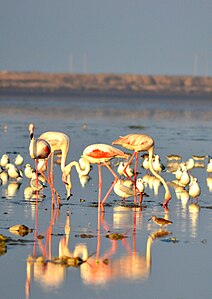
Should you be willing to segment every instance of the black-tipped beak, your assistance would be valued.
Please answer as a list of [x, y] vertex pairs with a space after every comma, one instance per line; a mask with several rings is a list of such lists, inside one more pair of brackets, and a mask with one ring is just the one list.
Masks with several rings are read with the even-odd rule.
[[68, 197], [67, 195], [67, 201], [71, 198], [72, 194], [71, 193]]

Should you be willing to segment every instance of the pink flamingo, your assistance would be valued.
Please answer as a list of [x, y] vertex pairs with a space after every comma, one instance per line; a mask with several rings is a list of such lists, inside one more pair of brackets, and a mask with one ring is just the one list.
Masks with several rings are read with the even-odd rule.
[[[31, 139], [30, 143], [29, 148], [30, 157], [35, 160], [36, 167], [36, 171], [37, 185], [38, 183], [38, 160], [40, 159], [44, 159], [48, 160], [49, 157], [51, 153], [51, 146], [48, 142], [48, 141], [41, 138], [35, 140], [34, 135], [34, 126], [35, 125], [31, 124], [29, 126], [30, 139]], [[58, 200], [59, 205], [60, 203], [60, 199], [58, 194], [54, 188], [51, 181], [48, 180], [45, 176], [41, 168], [40, 170], [41, 174], [45, 177], [49, 184], [51, 188], [52, 192], [52, 204], [54, 207], [54, 192], [56, 192]]]
[[40, 159], [44, 159], [48, 158], [51, 152], [51, 147], [49, 143], [45, 140], [43, 139], [39, 139], [35, 140], [34, 135], [34, 126], [35, 125], [31, 124], [29, 126], [30, 139], [31, 139], [29, 147], [29, 151], [30, 155], [31, 158], [36, 160]]
[[70, 141], [69, 137], [65, 134], [61, 132], [53, 131], [49, 131], [39, 135], [41, 136], [37, 139], [43, 139], [47, 141], [50, 144], [51, 148], [51, 170], [53, 173], [53, 162], [54, 152], [57, 151], [61, 151], [62, 155], [61, 160], [60, 166], [61, 164], [61, 170], [62, 172], [64, 168], [66, 163], [66, 160], [69, 148]]
[[50, 158], [51, 157], [50, 176], [51, 182], [52, 180], [52, 184], [54, 187], [54, 174], [53, 169], [54, 159], [54, 155], [55, 151], [61, 151], [61, 158], [60, 165], [62, 173], [65, 166], [69, 148], [70, 142], [70, 138], [64, 133], [56, 131], [47, 131], [40, 135], [38, 139], [43, 139], [47, 141], [50, 144], [51, 148], [51, 153], [49, 157]]
[[[160, 180], [163, 185], [165, 189], [165, 199], [163, 205], [163, 207], [167, 207], [168, 203], [171, 198], [171, 194], [169, 190], [168, 186], [164, 179], [154, 170], [153, 165], [154, 146], [154, 142], [153, 138], [147, 135], [141, 134], [127, 134], [129, 135], [122, 136], [120, 137], [116, 140], [111, 143], [113, 144], [120, 145], [126, 148], [134, 151], [133, 155], [132, 156], [129, 160], [124, 170], [125, 174], [132, 180], [127, 174], [126, 169], [131, 162], [134, 157], [136, 157], [136, 160], [134, 172], [135, 179], [134, 184], [136, 184], [136, 176], [138, 161], [138, 153], [142, 151], [148, 151], [149, 155], [149, 167], [152, 174]], [[135, 191], [136, 193], [136, 189], [135, 187]]]
[[[126, 159], [129, 156], [120, 150], [110, 145], [104, 144], [93, 144], [91, 145], [90, 145], [85, 148], [81, 157], [81, 164], [83, 160], [83, 164], [86, 169], [87, 165], [94, 164], [98, 164], [99, 185], [98, 200], [98, 208], [102, 207], [103, 212], [104, 210], [104, 204], [106, 200], [118, 179], [118, 177], [112, 169], [106, 162], [107, 162], [112, 159], [117, 157]], [[102, 184], [101, 165], [105, 165], [113, 175], [115, 179], [112, 185], [105, 196], [101, 202]], [[74, 162], [70, 162], [64, 169], [63, 174], [63, 180], [66, 184], [67, 182], [67, 178], [71, 171], [72, 166]]]

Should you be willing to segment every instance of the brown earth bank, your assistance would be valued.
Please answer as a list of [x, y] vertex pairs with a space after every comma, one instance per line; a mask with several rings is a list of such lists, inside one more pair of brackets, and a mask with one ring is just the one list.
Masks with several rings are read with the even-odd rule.
[[67, 95], [88, 93], [105, 95], [106, 94], [123, 95], [160, 94], [183, 94], [192, 95], [199, 94], [212, 95], [212, 77], [177, 76], [147, 75], [114, 74], [79, 74], [57, 73], [29, 72], [16, 72], [0, 71], [0, 95], [29, 94], [41, 95], [50, 94], [60, 94]]

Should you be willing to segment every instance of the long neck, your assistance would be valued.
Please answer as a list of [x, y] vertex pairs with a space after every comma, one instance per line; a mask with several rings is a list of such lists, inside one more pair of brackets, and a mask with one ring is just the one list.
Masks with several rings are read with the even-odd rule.
[[66, 144], [66, 145], [62, 150], [61, 165], [61, 170], [63, 173], [63, 171], [65, 167], [66, 160], [69, 148], [69, 143]]
[[70, 162], [69, 164], [64, 167], [63, 172], [66, 174], [64, 175], [69, 175], [71, 173], [73, 165], [74, 167], [75, 165], [76, 170], [79, 175], [87, 175], [89, 173], [90, 169], [90, 163], [86, 160], [85, 159], [83, 160], [85, 167], [86, 168], [81, 169], [80, 164], [79, 166], [79, 162], [75, 161]]
[[35, 158], [34, 153], [34, 141], [35, 143], [34, 137], [34, 133], [32, 132], [30, 132], [30, 137], [31, 141], [30, 139], [29, 152], [30, 156], [33, 160]]
[[166, 192], [165, 193], [165, 199], [169, 198], [169, 199], [171, 198], [171, 194], [169, 190], [168, 186], [164, 179], [154, 170], [153, 165], [153, 160], [154, 148], [153, 146], [148, 150], [149, 154], [149, 164], [150, 170], [154, 176], [158, 178], [160, 180], [164, 187]]
[[65, 166], [63, 170], [63, 174], [62, 179], [65, 184], [66, 182], [67, 197], [69, 198], [71, 194], [70, 191], [72, 187], [71, 176], [72, 167], [75, 166], [76, 169], [79, 175], [87, 175], [89, 173], [90, 169], [90, 163], [86, 160], [84, 158], [84, 164], [85, 168], [82, 170], [80, 167], [79, 163], [77, 161], [73, 161], [69, 163], [69, 164]]

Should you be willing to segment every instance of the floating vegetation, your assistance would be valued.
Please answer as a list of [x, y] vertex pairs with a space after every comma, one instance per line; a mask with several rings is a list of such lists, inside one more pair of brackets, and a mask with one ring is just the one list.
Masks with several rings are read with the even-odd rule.
[[6, 240], [8, 239], [6, 237], [0, 234], [0, 256], [5, 254], [7, 251]]
[[4, 236], [5, 235], [0, 234], [0, 255], [4, 254], [5, 252], [6, 254], [7, 246], [5, 245], [26, 245], [30, 243], [34, 242], [34, 240], [28, 240], [18, 239], [14, 239], [10, 237]]
[[77, 267], [81, 265], [81, 264], [85, 262], [79, 257], [57, 257], [53, 258], [51, 260], [45, 261], [45, 263], [49, 262], [52, 263], [65, 266], [68, 267]]
[[89, 206], [90, 207], [98, 207], [98, 202], [91, 202]]
[[41, 240], [45, 238], [46, 237], [42, 235], [38, 235], [37, 238], [37, 239]]
[[120, 233], [110, 233], [112, 234], [108, 234], [107, 233], [106, 238], [109, 238], [111, 240], [121, 240], [128, 237]]
[[84, 233], [80, 234], [76, 234], [75, 237], [77, 238], [81, 237], [79, 238], [94, 238], [95, 236], [91, 234], [87, 234]]
[[18, 224], [16, 225], [15, 225], [9, 228], [9, 231], [14, 234], [17, 235], [24, 236], [32, 232], [32, 229], [29, 229], [27, 226]]
[[65, 256], [61, 257], [55, 257], [50, 260], [46, 259], [42, 256], [36, 257], [38, 258], [32, 258], [34, 257], [30, 256], [27, 258], [27, 262], [41, 264], [47, 265], [45, 264], [50, 263], [61, 265], [67, 267], [77, 267], [81, 265], [81, 264], [85, 262], [79, 257], [69, 257]]

